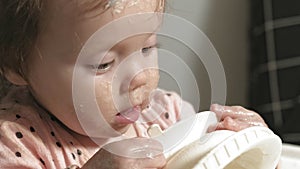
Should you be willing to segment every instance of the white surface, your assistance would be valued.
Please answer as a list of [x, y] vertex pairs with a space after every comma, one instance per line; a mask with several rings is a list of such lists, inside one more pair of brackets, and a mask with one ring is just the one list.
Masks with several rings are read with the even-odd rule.
[[300, 169], [300, 146], [298, 146], [290, 144], [283, 144], [281, 159], [281, 169]]
[[209, 133], [205, 135], [199, 140], [197, 140], [182, 149], [170, 158], [168, 159], [167, 164], [164, 168], [165, 169], [192, 169], [198, 163], [199, 159], [201, 159], [209, 152], [221, 142], [227, 138], [233, 135], [235, 132], [227, 130], [223, 130], [221, 131], [216, 131], [212, 133]]
[[198, 163], [193, 169], [223, 169], [225, 166], [225, 169], [274, 169], [277, 165], [280, 158], [281, 146], [281, 139], [276, 135], [269, 129], [264, 127], [251, 127], [240, 131], [223, 141], [216, 147], [208, 153], [205, 157], [201, 159]]
[[168, 158], [187, 145], [188, 145], [196, 140], [200, 139], [203, 135], [207, 133], [208, 127], [217, 123], [217, 119], [215, 115], [215, 113], [208, 111], [204, 112], [198, 113], [197, 114], [179, 122], [174, 125], [166, 130], [160, 135], [152, 138], [157, 140], [163, 145], [164, 149], [164, 154], [166, 158]]
[[275, 169], [280, 158], [282, 143], [280, 138], [269, 129], [264, 127], [251, 127], [238, 132], [223, 130], [213, 132], [187, 146], [182, 149], [169, 159], [168, 163], [164, 169], [235, 169]]

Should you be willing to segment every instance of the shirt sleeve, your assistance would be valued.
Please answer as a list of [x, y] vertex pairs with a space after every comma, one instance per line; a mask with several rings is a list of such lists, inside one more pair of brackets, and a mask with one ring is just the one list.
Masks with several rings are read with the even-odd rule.
[[98, 148], [87, 147], [84, 145], [75, 137], [53, 116], [37, 105], [34, 101], [26, 88], [20, 87], [16, 87], [11, 89], [7, 96], [0, 101], [0, 168], [11, 169], [57, 169], [74, 168], [83, 166]]
[[38, 114], [28, 109], [22, 108], [18, 113], [9, 111], [7, 112], [0, 111], [0, 168], [25, 169], [63, 169], [69, 167], [73, 169], [76, 166], [82, 166], [91, 156], [87, 149], [61, 127], [54, 119], [52, 121], [50, 116], [45, 114]]
[[[39, 138], [35, 136], [27, 130], [21, 125], [10, 121], [2, 121], [0, 125], [0, 136], [1, 134], [0, 141], [0, 160], [1, 168], [28, 169], [33, 169], [31, 168], [39, 169], [43, 169], [47, 166], [52, 166], [47, 159], [49, 159], [50, 153]], [[44, 154], [42, 157], [38, 155]]]

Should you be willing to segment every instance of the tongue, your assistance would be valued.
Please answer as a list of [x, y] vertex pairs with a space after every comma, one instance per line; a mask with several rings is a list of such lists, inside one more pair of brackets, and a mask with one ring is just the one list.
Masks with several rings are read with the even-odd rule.
[[135, 121], [139, 118], [140, 111], [139, 110], [137, 107], [132, 107], [134, 108], [131, 108], [125, 111], [120, 113], [120, 116], [124, 117], [126, 119], [134, 122]]

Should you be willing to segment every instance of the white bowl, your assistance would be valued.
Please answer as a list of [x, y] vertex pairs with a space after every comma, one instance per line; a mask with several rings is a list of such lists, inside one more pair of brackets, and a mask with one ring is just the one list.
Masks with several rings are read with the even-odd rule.
[[170, 158], [165, 168], [166, 169], [237, 169], [274, 169], [277, 165], [280, 157], [282, 146], [281, 139], [269, 129], [264, 127], [251, 127], [240, 132], [224, 131], [216, 131], [206, 135], [200, 139], [185, 147]]

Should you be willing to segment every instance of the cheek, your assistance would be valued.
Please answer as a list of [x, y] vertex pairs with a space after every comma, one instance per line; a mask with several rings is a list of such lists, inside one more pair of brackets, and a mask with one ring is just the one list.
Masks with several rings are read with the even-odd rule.
[[[118, 112], [116, 106], [118, 106], [117, 103], [118, 101], [116, 97], [114, 101], [112, 90], [112, 86], [111, 82], [105, 81], [102, 79], [96, 79], [95, 82], [95, 95], [99, 108], [101, 112], [105, 117], [107, 120], [111, 116]], [[140, 101], [146, 98], [147, 98], [147, 96], [153, 89], [157, 88], [158, 83], [159, 79], [159, 70], [157, 69], [150, 69], [145, 71], [147, 84], [145, 85], [148, 86], [142, 89], [144, 90], [137, 90], [131, 93], [131, 98], [130, 96], [131, 101], [135, 100], [139, 100]], [[143, 97], [138, 99], [136, 97]]]
[[153, 88], [157, 88], [160, 76], [159, 74], [159, 70], [157, 69], [149, 69], [151, 70], [147, 70], [147, 81], [152, 88], [155, 89]]
[[[59, 69], [57, 69], [50, 71], [51, 69], [45, 66], [43, 66], [47, 68], [37, 68], [32, 71], [36, 71], [34, 72], [30, 72], [28, 82], [29, 80], [29, 87], [31, 91], [31, 92], [41, 104], [45, 105], [48, 110], [49, 108], [49, 111], [53, 111], [58, 109], [60, 111], [69, 111], [70, 108], [72, 104], [72, 73], [67, 73], [70, 71]], [[66, 73], [61, 73], [61, 72], [65, 72]]]
[[112, 86], [110, 82], [104, 82], [101, 80], [96, 80], [95, 83], [95, 95], [99, 108], [100, 109], [102, 114], [107, 118], [116, 111], [113, 100], [112, 93]]

